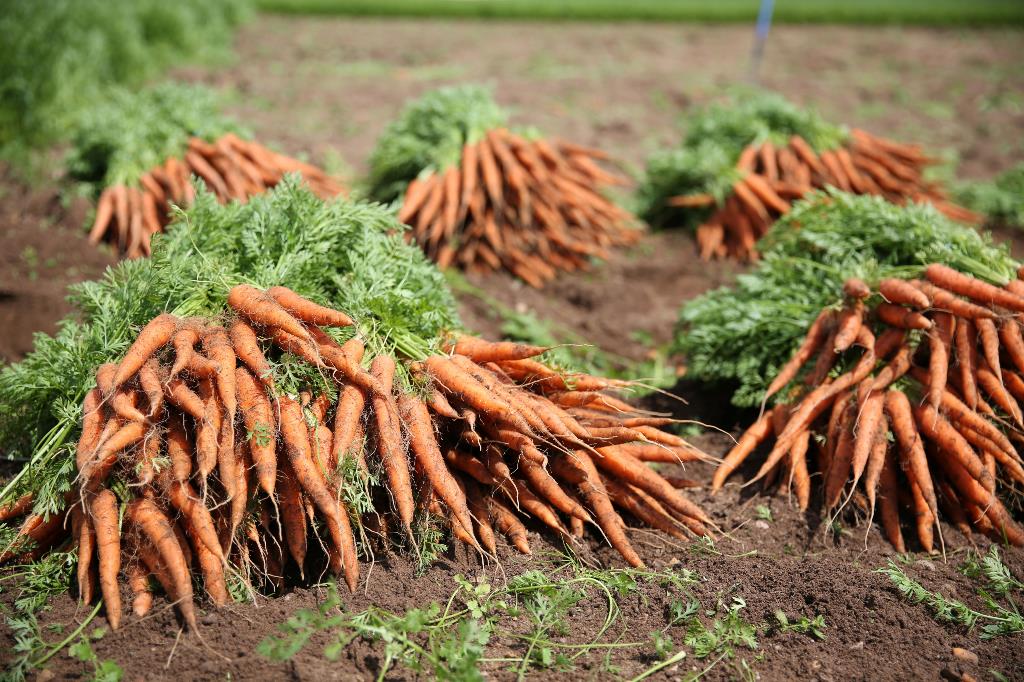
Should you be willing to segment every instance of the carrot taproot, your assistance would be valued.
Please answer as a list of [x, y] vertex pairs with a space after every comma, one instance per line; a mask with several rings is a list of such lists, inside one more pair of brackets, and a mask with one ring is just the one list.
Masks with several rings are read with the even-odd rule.
[[[319, 326], [342, 327], [352, 326], [354, 323], [351, 317], [340, 311], [317, 304], [299, 295], [287, 287], [279, 286], [274, 286], [265, 291], [271, 297], [289, 313], [302, 322]], [[289, 329], [289, 333], [295, 333]]]
[[956, 327], [954, 340], [961, 388], [966, 402], [970, 407], [972, 411], [977, 408], [978, 400], [978, 393], [975, 378], [976, 364], [975, 337], [973, 324], [971, 320], [960, 318]]
[[481, 460], [460, 450], [453, 448], [449, 448], [445, 454], [446, 462], [460, 471], [467, 474], [480, 483], [487, 486], [496, 485], [500, 482], [487, 468]]
[[[614, 508], [608, 493], [590, 456], [585, 451], [577, 451], [573, 456], [576, 466], [581, 469], [585, 477], [584, 481], [579, 484], [579, 490], [588, 504], [598, 524], [611, 544], [631, 566], [642, 567], [643, 563], [626, 536], [624, 523]], [[554, 459], [556, 472], [569, 461], [565, 458]]]
[[487, 500], [476, 481], [471, 478], [465, 480], [455, 477], [466, 496], [469, 510], [473, 520], [478, 540], [485, 551], [492, 555], [496, 554], [496, 544], [494, 532], [487, 508]]
[[354, 540], [346, 511], [331, 494], [323, 477], [314, 465], [309, 446], [309, 438], [301, 407], [286, 395], [277, 399], [281, 416], [281, 432], [289, 462], [297, 483], [303, 489], [323, 515], [335, 550], [341, 555], [342, 567], [332, 566], [333, 571], [342, 568], [350, 591], [354, 592], [358, 584], [359, 569]]
[[415, 508], [409, 469], [400, 429], [400, 419], [391, 392], [396, 363], [388, 355], [378, 355], [371, 364], [370, 374], [385, 390], [385, 394], [372, 396], [371, 400], [378, 441], [378, 453], [390, 483], [389, 487], [400, 519], [408, 532], [411, 528]]
[[826, 509], [831, 511], [839, 502], [845, 483], [849, 476], [853, 459], [856, 436], [854, 427], [857, 405], [854, 401], [845, 405], [840, 419], [838, 437], [830, 462], [828, 470], [824, 474], [824, 496]]
[[932, 322], [922, 314], [907, 308], [889, 303], [882, 303], [875, 307], [875, 313], [882, 322], [888, 325], [905, 329], [919, 329], [926, 330], [932, 328]]
[[912, 406], [913, 414], [919, 430], [923, 435], [938, 444], [938, 450], [945, 453], [954, 458], [959, 465], [974, 478], [985, 483], [990, 482], [990, 476], [983, 463], [968, 443], [950, 423], [936, 410], [926, 404]]
[[999, 336], [995, 324], [991, 320], [983, 319], [975, 320], [975, 326], [982, 346], [983, 356], [993, 374], [997, 376], [1001, 376], [1000, 347]]
[[807, 361], [821, 345], [823, 340], [828, 334], [834, 321], [834, 313], [830, 310], [823, 310], [811, 325], [798, 348], [791, 358], [779, 371], [768, 387], [762, 400], [762, 406], [773, 395], [790, 383]]
[[103, 488], [89, 499], [89, 517], [91, 526], [94, 530], [98, 563], [98, 571], [100, 587], [108, 619], [112, 630], [119, 629], [121, 616], [121, 601], [117, 578], [120, 571], [121, 559], [120, 533], [118, 525], [118, 507], [116, 498], [110, 490]]
[[260, 487], [269, 495], [274, 495], [277, 455], [275, 450], [276, 430], [274, 411], [263, 386], [256, 382], [252, 374], [244, 367], [236, 367], [236, 378], [237, 404], [247, 431], [246, 435]]
[[466, 334], [460, 334], [455, 338], [454, 343], [449, 343], [446, 349], [457, 354], [465, 356], [479, 364], [509, 360], [519, 360], [531, 358], [541, 354], [550, 349], [544, 347], [512, 342], [492, 342]]
[[441, 388], [464, 402], [477, 412], [492, 415], [506, 422], [516, 430], [524, 434], [532, 434], [532, 429], [523, 417], [515, 412], [505, 401], [498, 398], [484, 387], [477, 379], [454, 363], [450, 358], [434, 355], [426, 359], [425, 366], [435, 381]]
[[304, 575], [304, 567], [307, 550], [306, 516], [303, 509], [301, 491], [296, 482], [287, 462], [283, 462], [277, 469], [277, 481], [275, 490], [277, 495], [280, 521], [289, 553], [299, 570], [300, 576]]
[[[790, 484], [796, 496], [799, 510], [804, 511], [808, 508], [810, 499], [810, 477], [807, 460], [807, 453], [810, 443], [811, 431], [807, 431], [802, 435], [798, 436], [789, 452], [790, 468]], [[670, 480], [670, 484], [674, 483]]]
[[951, 314], [939, 311], [933, 314], [934, 331], [929, 336], [929, 371], [928, 400], [933, 408], [937, 408], [941, 401], [942, 394], [945, 389], [956, 321]]
[[772, 434], [772, 410], [769, 410], [747, 429], [736, 444], [729, 452], [717, 469], [713, 477], [711, 487], [713, 493], [721, 489], [726, 480], [745, 460], [755, 449]]
[[276, 300], [265, 292], [250, 285], [242, 284], [234, 286], [229, 292], [227, 302], [230, 307], [244, 317], [253, 322], [264, 325], [270, 328], [276, 327], [304, 341], [312, 343], [312, 338], [306, 328]]
[[855, 299], [852, 306], [847, 306], [839, 314], [833, 346], [834, 352], [839, 353], [848, 349], [855, 341], [863, 321], [864, 307], [863, 300]]
[[612, 475], [617, 476], [649, 494], [666, 505], [686, 515], [706, 523], [710, 522], [709, 518], [698, 506], [691, 502], [651, 469], [628, 454], [620, 450], [615, 445], [597, 449], [602, 456], [592, 458], [595, 464]]
[[236, 319], [231, 325], [229, 332], [229, 337], [238, 359], [265, 385], [272, 388], [274, 384], [272, 369], [259, 346], [257, 335], [251, 326], [242, 319]]
[[172, 591], [171, 596], [176, 602], [179, 610], [190, 630], [196, 630], [197, 626], [191, 582], [183, 551], [167, 518], [154, 502], [146, 498], [137, 498], [128, 504], [126, 515], [131, 522], [135, 524], [154, 547], [167, 570], [171, 583]]
[[520, 553], [527, 555], [532, 554], [528, 540], [526, 528], [519, 520], [513, 511], [496, 499], [490, 498], [488, 502], [491, 517], [494, 522], [494, 526], [499, 532], [503, 533]]
[[112, 380], [113, 388], [117, 388], [133, 377], [151, 356], [160, 348], [169, 342], [178, 324], [177, 318], [167, 313], [163, 313], [149, 321], [140, 332], [119, 364]]
[[658, 510], [637, 494], [637, 490], [613, 478], [603, 477], [601, 481], [614, 505], [628, 512], [638, 520], [677, 539], [684, 541], [688, 539], [677, 526], [673, 518], [664, 509]]
[[891, 449], [886, 449], [885, 460], [879, 479], [878, 502], [881, 521], [886, 537], [896, 550], [901, 553], [906, 551], [905, 545], [899, 522], [899, 489], [895, 457]]
[[175, 355], [175, 359], [168, 376], [172, 378], [176, 376], [186, 367], [195, 351], [194, 346], [198, 343], [200, 338], [199, 331], [195, 326], [190, 325], [180, 327], [174, 334], [171, 339], [171, 344], [174, 350]]
[[966, 297], [987, 306], [997, 305], [1018, 312], [1024, 312], [1024, 298], [942, 264], [934, 263], [927, 266], [924, 273], [925, 277], [935, 285]]
[[577, 517], [587, 522], [591, 520], [589, 515], [583, 507], [562, 490], [558, 483], [548, 472], [544, 467], [528, 459], [520, 459], [520, 470], [533, 490], [561, 512], [570, 516]]
[[83, 482], [83, 489], [90, 490], [106, 479], [117, 460], [118, 455], [123, 451], [143, 439], [147, 432], [147, 427], [139, 422], [129, 422], [119, 427], [105, 442], [99, 445], [84, 467], [81, 468], [79, 474]]
[[923, 441], [916, 425], [911, 405], [904, 392], [896, 390], [888, 390], [885, 395], [885, 411], [889, 418], [890, 425], [898, 447], [898, 458], [901, 468], [916, 480], [931, 509], [937, 514], [938, 510], [935, 490], [929, 469]]
[[452, 513], [454, 518], [468, 534], [472, 534], [473, 528], [470, 512], [464, 495], [446, 466], [437, 442], [432, 421], [426, 405], [417, 397], [409, 394], [402, 394], [397, 401], [403, 423], [408, 431], [410, 448], [417, 463], [424, 473], [438, 495]]
[[181, 513], [187, 527], [207, 548], [216, 557], [221, 561], [225, 561], [225, 553], [218, 538], [212, 515], [190, 483], [169, 479], [163, 486], [170, 504]]
[[856, 432], [850, 466], [852, 474], [852, 488], [856, 486], [864, 472], [879, 432], [885, 428], [884, 410], [884, 394], [880, 391], [872, 391], [867, 395], [861, 407], [860, 414], [855, 426]]
[[79, 595], [82, 602], [86, 604], [91, 603], [95, 587], [95, 578], [92, 569], [92, 561], [95, 550], [96, 538], [91, 519], [88, 511], [83, 512], [83, 504], [76, 502], [70, 509], [72, 540], [77, 546], [77, 560], [76, 573]]
[[1000, 377], [986, 367], [979, 367], [976, 371], [976, 377], [979, 385], [984, 392], [988, 394], [1001, 409], [1012, 417], [1018, 425], [1024, 427], [1024, 415], [1019, 404], [1003, 385]]
[[905, 280], [894, 278], [887, 278], [880, 281], [878, 285], [878, 290], [882, 297], [888, 302], [895, 305], [903, 305], [915, 307], [923, 310], [931, 305], [929, 298], [920, 290]]

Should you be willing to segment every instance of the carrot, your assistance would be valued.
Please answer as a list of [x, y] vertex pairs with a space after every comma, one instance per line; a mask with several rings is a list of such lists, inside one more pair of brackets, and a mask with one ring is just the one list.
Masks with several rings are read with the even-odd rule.
[[92, 570], [92, 559], [95, 548], [96, 538], [91, 519], [89, 513], [83, 513], [81, 503], [75, 503], [70, 510], [72, 526], [72, 541], [77, 544], [77, 551], [78, 557], [76, 573], [79, 595], [84, 604], [91, 603], [95, 586], [95, 580]]
[[801, 160], [815, 172], [821, 175], [826, 175], [826, 170], [817, 155], [811, 147], [803, 138], [798, 135], [793, 135], [789, 141], [789, 145]]
[[946, 312], [937, 312], [933, 314], [934, 331], [929, 337], [929, 347], [930, 351], [929, 368], [928, 400], [933, 408], [937, 408], [941, 401], [941, 397], [945, 388], [953, 338], [956, 322], [956, 318]]
[[[76, 466], [80, 471], [96, 448], [100, 439], [104, 422], [104, 411], [102, 401], [102, 394], [100, 388], [95, 388], [86, 393], [82, 407], [82, 425], [81, 434], [76, 446]], [[20, 515], [22, 511], [16, 511], [21, 503], [20, 500], [11, 507], [11, 511], [7, 514], [0, 514], [0, 521], [5, 521], [9, 518]]]
[[932, 322], [920, 313], [911, 310], [903, 307], [887, 303], [881, 303], [875, 309], [875, 313], [882, 322], [889, 325], [905, 329], [921, 329], [926, 330], [932, 328]]
[[[615, 511], [607, 491], [604, 486], [591, 458], [584, 451], [577, 451], [573, 456], [577, 467], [583, 472], [585, 479], [579, 485], [579, 489], [595, 516], [598, 524], [611, 544], [632, 567], [643, 567], [643, 562], [633, 548], [625, 534], [625, 527], [620, 516]], [[560, 457], [554, 460], [556, 473], [569, 460]]]
[[92, 526], [95, 530], [96, 546], [99, 564], [99, 580], [108, 620], [112, 629], [119, 629], [121, 615], [121, 601], [117, 578], [120, 571], [121, 561], [120, 534], [118, 526], [118, 512], [116, 498], [112, 492], [104, 488], [92, 497], [89, 502], [89, 514]]
[[889, 418], [898, 447], [900, 467], [911, 475], [918, 484], [931, 509], [937, 514], [937, 502], [926, 455], [921, 437], [916, 427], [910, 402], [902, 391], [888, 390], [885, 396], [885, 410]]
[[484, 550], [493, 556], [496, 552], [496, 545], [494, 532], [487, 509], [487, 501], [477, 482], [471, 479], [464, 480], [456, 478], [462, 488], [467, 499], [468, 506], [476, 527], [476, 536]]
[[17, 499], [0, 507], [0, 524], [21, 516], [31, 509], [35, 499], [33, 493], [26, 493]]
[[603, 470], [648, 493], [669, 507], [703, 522], [711, 522], [708, 516], [651, 469], [614, 446], [597, 449], [604, 456], [594, 459]]
[[530, 426], [521, 415], [515, 413], [505, 401], [496, 397], [475, 378], [446, 357], [434, 355], [426, 359], [425, 366], [438, 385], [444, 390], [456, 396], [477, 412], [487, 414], [506, 422], [516, 430], [524, 434], [532, 433]]
[[1018, 425], [1024, 426], [1024, 416], [1018, 403], [1002, 384], [1000, 378], [986, 367], [979, 367], [976, 372], [976, 377], [980, 386], [995, 402], [999, 407], [1012, 417]]
[[[286, 311], [299, 320], [306, 323], [320, 326], [343, 327], [352, 326], [355, 322], [349, 316], [344, 313], [312, 302], [300, 296], [290, 289], [282, 286], [277, 286], [267, 289], [266, 293], [276, 301]], [[296, 333], [288, 329], [289, 333]]]
[[[628, 512], [647, 525], [680, 540], [687, 540], [686, 535], [680, 531], [672, 517], [663, 509], [658, 509], [636, 494], [637, 490], [612, 478], [602, 478], [602, 483], [605, 487], [610, 498], [614, 504]], [[656, 505], [657, 501], [651, 500]]]
[[997, 305], [1018, 312], [1024, 312], [1024, 298], [941, 264], [933, 263], [925, 269], [925, 277], [935, 285], [951, 291], [988, 306]]
[[833, 510], [840, 500], [843, 488], [849, 475], [854, 456], [855, 439], [854, 422], [856, 417], [855, 413], [857, 408], [856, 403], [848, 404], [843, 409], [843, 413], [840, 421], [838, 439], [828, 469], [824, 474], [825, 485], [824, 490], [826, 509]]
[[739, 440], [722, 461], [714, 475], [711, 488], [714, 493], [720, 490], [726, 480], [743, 462], [755, 449], [771, 435], [772, 419], [773, 410], [770, 410], [764, 414], [751, 426], [746, 430]]
[[961, 318], [956, 327], [954, 340], [958, 365], [961, 388], [966, 401], [972, 411], [977, 408], [978, 400], [978, 394], [975, 379], [975, 337], [971, 320]]
[[787, 213], [791, 208], [788, 202], [781, 198], [767, 181], [757, 174], [748, 174], [742, 181], [762, 203], [767, 208], [782, 214]]
[[435, 491], [451, 512], [454, 518], [468, 534], [472, 535], [473, 527], [465, 496], [459, 488], [454, 478], [446, 466], [437, 442], [429, 411], [424, 403], [414, 395], [402, 394], [398, 400], [399, 410], [409, 435], [410, 448], [419, 467], [424, 473]]
[[878, 497], [879, 515], [882, 520], [882, 528], [885, 532], [885, 537], [899, 553], [907, 551], [903, 539], [903, 534], [900, 529], [899, 492], [899, 483], [897, 479], [896, 462], [895, 457], [890, 449], [886, 449], [885, 459], [878, 483]]
[[85, 489], [91, 489], [106, 479], [117, 460], [117, 456], [124, 450], [141, 440], [146, 434], [146, 427], [138, 422], [129, 422], [121, 427], [100, 445], [84, 467], [79, 471]]
[[197, 420], [202, 420], [206, 413], [206, 407], [203, 399], [194, 392], [181, 378], [177, 377], [164, 383], [164, 393], [168, 401]]
[[349, 453], [354, 444], [358, 447], [356, 436], [361, 424], [361, 419], [366, 403], [366, 397], [362, 390], [350, 384], [346, 384], [340, 388], [338, 402], [334, 422], [334, 438], [332, 446], [333, 453], [332, 458], [335, 463], [342, 462]]
[[556, 481], [547, 471], [544, 467], [528, 459], [520, 459], [520, 469], [534, 491], [545, 498], [550, 504], [560, 511], [570, 516], [577, 517], [586, 522], [591, 520], [585, 509], [563, 491]]
[[443, 393], [436, 388], [431, 388], [429, 395], [427, 398], [427, 403], [431, 410], [440, 416], [450, 419], [459, 419], [460, 415], [451, 405]]
[[1011, 361], [1018, 370], [1024, 371], [1024, 338], [1022, 338], [1020, 327], [1017, 321], [1012, 318], [1008, 318], [1001, 321], [998, 331], [999, 338]]
[[227, 332], [221, 327], [217, 326], [206, 330], [202, 340], [203, 347], [212, 362], [216, 367], [216, 373], [215, 380], [219, 398], [229, 418], [233, 423], [237, 408], [237, 403], [235, 382], [236, 356]]
[[456, 338], [454, 343], [449, 343], [446, 350], [465, 356], [479, 364], [490, 362], [499, 362], [509, 360], [519, 360], [531, 358], [546, 352], [550, 348], [511, 342], [490, 342], [470, 335], [460, 334]]
[[148, 414], [144, 415], [146, 419], [151, 419], [157, 416], [162, 410], [164, 399], [163, 390], [161, 384], [159, 366], [155, 358], [150, 358], [140, 369], [138, 373], [139, 383], [142, 390], [146, 395], [149, 406]]
[[976, 305], [960, 298], [945, 289], [938, 287], [927, 281], [913, 280], [911, 284], [927, 295], [933, 308], [945, 310], [958, 317], [972, 320], [981, 318], [988, 319], [994, 319], [997, 315], [988, 308]]
[[522, 554], [531, 555], [531, 550], [528, 542], [526, 529], [516, 516], [514, 512], [496, 499], [491, 498], [488, 503], [494, 524], [498, 531], [506, 535], [515, 548]]
[[848, 349], [856, 340], [863, 320], [864, 306], [860, 299], [855, 299], [852, 306], [848, 306], [839, 314], [833, 348], [834, 352], [841, 353]]
[[888, 303], [899, 305], [906, 305], [926, 310], [930, 305], [929, 298], [920, 290], [904, 280], [893, 278], [888, 278], [880, 281], [878, 285], [879, 292]]
[[119, 365], [112, 381], [113, 388], [117, 388], [133, 377], [151, 356], [160, 348], [169, 342], [178, 322], [177, 318], [167, 313], [163, 313], [154, 318], [141, 330]]
[[944, 417], [928, 405], [918, 405], [913, 407], [913, 412], [918, 428], [923, 435], [937, 443], [940, 451], [948, 454], [973, 477], [984, 483], [990, 482], [990, 477], [981, 460], [967, 442]]
[[274, 412], [263, 388], [244, 367], [236, 367], [236, 378], [237, 402], [247, 432], [246, 439], [249, 445], [260, 486], [269, 495], [273, 495], [276, 476], [276, 466], [277, 456], [275, 450], [276, 430]]
[[830, 330], [830, 327], [834, 320], [834, 316], [831, 310], [823, 310], [811, 325], [806, 335], [797, 350], [788, 362], [779, 371], [769, 385], [762, 402], [763, 406], [768, 399], [792, 381], [803, 366], [818, 348]]
[[[289, 462], [297, 482], [324, 516], [335, 550], [341, 554], [346, 582], [353, 593], [358, 585], [359, 569], [354, 542], [346, 511], [331, 494], [312, 460], [310, 451], [308, 434], [301, 407], [287, 396], [282, 396], [278, 401], [281, 417], [281, 432]], [[332, 566], [332, 570], [339, 570], [337, 566]]]
[[229, 335], [234, 351], [240, 361], [264, 384], [269, 387], [273, 387], [274, 383], [272, 370], [259, 346], [257, 337], [254, 330], [244, 320], [236, 319], [230, 327]]
[[395, 369], [394, 361], [388, 355], [379, 355], [372, 361], [370, 373], [386, 390], [386, 395], [373, 395], [372, 404], [378, 439], [378, 450], [390, 484], [390, 491], [400, 518], [407, 531], [410, 532], [415, 508], [408, 465], [399, 425], [399, 417], [390, 392]]
[[199, 342], [199, 333], [197, 329], [191, 326], [184, 326], [176, 331], [171, 339], [171, 343], [174, 349], [175, 355], [175, 361], [168, 375], [172, 378], [178, 375], [186, 366], [194, 354], [194, 346]]
[[205, 589], [213, 604], [217, 606], [225, 606], [230, 600], [224, 574], [223, 562], [195, 535], [191, 526], [186, 526], [186, 531], [191, 539], [203, 578]]
[[250, 285], [241, 284], [233, 287], [229, 292], [227, 301], [229, 306], [244, 317], [256, 323], [271, 327], [276, 327], [304, 341], [312, 343], [312, 338], [306, 328], [270, 295]]
[[[200, 397], [204, 407], [201, 419], [197, 420], [196, 433], [196, 460], [197, 472], [204, 485], [207, 478], [217, 465], [219, 452], [222, 417], [212, 380], [206, 379], [199, 382]], [[222, 481], [227, 488], [229, 481]], [[225, 491], [231, 496], [231, 489]]]
[[975, 320], [975, 326], [981, 341], [984, 357], [993, 374], [997, 377], [1001, 375], [1000, 348], [998, 333], [994, 323], [990, 320], [982, 319]]
[[136, 558], [128, 563], [125, 570], [133, 596], [132, 609], [134, 614], [140, 618], [148, 614], [152, 606], [152, 594], [150, 590], [148, 572]]
[[299, 570], [300, 576], [304, 574], [304, 564], [307, 551], [306, 518], [303, 508], [301, 492], [288, 465], [285, 461], [277, 470], [277, 483], [276, 488], [279, 505], [280, 520], [286, 543], [290, 554]]
[[211, 513], [205, 506], [196, 492], [188, 482], [177, 481], [172, 479], [167, 481], [164, 485], [170, 504], [181, 513], [187, 527], [191, 534], [195, 535], [218, 560], [225, 561], [225, 554], [220, 543]]
[[870, 457], [879, 431], [885, 429], [885, 422], [883, 413], [884, 403], [884, 395], [879, 391], [873, 391], [864, 400], [856, 427], [856, 436], [854, 442], [851, 462], [852, 476], [852, 487], [856, 487], [864, 471]]
[[791, 465], [790, 473], [791, 483], [797, 498], [799, 510], [804, 511], [808, 508], [810, 499], [810, 480], [807, 462], [807, 453], [810, 442], [810, 431], [805, 431], [803, 435], [797, 437], [789, 453], [789, 457]]
[[192, 600], [193, 595], [191, 582], [183, 551], [176, 538], [168, 518], [156, 506], [152, 501], [146, 498], [137, 498], [128, 505], [126, 515], [129, 520], [136, 525], [145, 536], [154, 546], [167, 570], [172, 589], [171, 596], [175, 601], [188, 627], [193, 630], [197, 629], [196, 617]]
[[91, 244], [98, 244], [107, 230], [113, 217], [114, 209], [114, 192], [112, 188], [108, 188], [103, 191], [98, 200], [94, 222], [89, 232], [88, 239]]
[[852, 277], [845, 280], [843, 286], [844, 295], [852, 299], [861, 300], [867, 299], [871, 294], [871, 288], [862, 280], [856, 277]]

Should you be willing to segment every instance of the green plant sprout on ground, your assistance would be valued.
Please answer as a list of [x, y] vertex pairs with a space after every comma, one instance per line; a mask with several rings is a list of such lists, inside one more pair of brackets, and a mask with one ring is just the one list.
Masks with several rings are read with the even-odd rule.
[[955, 189], [957, 200], [966, 206], [985, 215], [990, 223], [1024, 228], [1024, 162], [1006, 171], [990, 181], [965, 182]]
[[[998, 549], [994, 544], [984, 558], [972, 553], [960, 570], [966, 575], [984, 583], [977, 586], [977, 596], [987, 611], [976, 610], [962, 601], [946, 597], [939, 592], [932, 592], [910, 577], [896, 564], [890, 560], [888, 566], [877, 570], [889, 578], [903, 597], [912, 604], [925, 604], [937, 621], [961, 626], [972, 632], [980, 624], [979, 638], [985, 640], [1008, 635], [1024, 633], [1024, 618], [1010, 594], [1024, 592], [1024, 585], [1014, 577], [1000, 559]], [[1002, 599], [1006, 604], [1000, 603], [997, 597]]]
[[791, 621], [782, 609], [775, 611], [774, 615], [779, 625], [780, 632], [793, 632], [810, 635], [820, 640], [824, 641], [826, 637], [824, 630], [827, 627], [823, 615], [820, 614], [811, 619], [804, 616], [795, 621]]

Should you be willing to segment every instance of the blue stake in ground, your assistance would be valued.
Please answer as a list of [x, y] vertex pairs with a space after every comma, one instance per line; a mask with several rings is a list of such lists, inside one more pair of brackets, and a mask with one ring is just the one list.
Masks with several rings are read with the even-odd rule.
[[753, 84], [757, 84], [759, 79], [759, 71], [765, 44], [771, 25], [774, 4], [774, 0], [761, 0], [756, 26], [756, 30], [755, 41], [751, 57], [749, 80]]

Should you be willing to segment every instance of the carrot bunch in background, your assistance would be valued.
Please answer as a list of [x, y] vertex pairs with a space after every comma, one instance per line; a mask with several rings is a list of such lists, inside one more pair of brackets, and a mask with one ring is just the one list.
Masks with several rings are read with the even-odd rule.
[[506, 115], [499, 109], [487, 91], [474, 87], [440, 89], [411, 104], [379, 140], [371, 162], [370, 196], [382, 201], [401, 201], [399, 219], [411, 227], [410, 235], [440, 267], [455, 266], [470, 272], [508, 271], [537, 288], [561, 272], [586, 268], [592, 258], [607, 258], [611, 248], [634, 243], [639, 235], [632, 216], [603, 195], [605, 187], [627, 184], [623, 177], [600, 167], [609, 157], [601, 151], [560, 141], [550, 142], [535, 134], [515, 134], [507, 129]]
[[658, 226], [693, 225], [702, 259], [731, 258], [746, 260], [758, 257], [756, 243], [776, 220], [790, 211], [792, 203], [828, 185], [853, 194], [881, 196], [894, 203], [930, 203], [953, 220], [978, 225], [983, 217], [950, 201], [940, 184], [927, 179], [924, 172], [933, 161], [916, 145], [903, 144], [856, 129], [847, 131], [824, 121], [812, 111], [800, 109], [775, 95], [762, 95], [707, 109], [695, 116], [681, 148], [657, 153], [649, 160], [646, 180], [640, 190], [642, 215]]
[[98, 201], [95, 218], [89, 233], [91, 243], [106, 241], [116, 244], [118, 251], [128, 258], [150, 256], [150, 236], [162, 231], [171, 220], [171, 205], [188, 206], [194, 199], [192, 176], [201, 178], [221, 202], [243, 201], [278, 184], [286, 173], [298, 173], [306, 184], [320, 197], [326, 199], [344, 193], [344, 187], [320, 169], [284, 155], [278, 154], [255, 142], [243, 140], [233, 133], [228, 133], [211, 143], [195, 137], [189, 140], [187, 150], [181, 158], [172, 156], [141, 175], [137, 186], [113, 185], [103, 190]]
[[219, 95], [200, 86], [170, 82], [136, 91], [116, 91], [76, 119], [67, 164], [69, 178], [82, 184], [84, 191], [98, 201], [89, 236], [93, 244], [105, 240], [114, 244], [121, 255], [132, 258], [150, 255], [150, 235], [163, 230], [171, 218], [172, 204], [187, 208], [193, 200], [192, 176], [201, 178], [221, 202], [243, 201], [278, 184], [286, 173], [298, 173], [317, 194], [325, 199], [343, 192], [343, 188], [320, 169], [272, 151], [250, 139], [251, 135], [222, 113]]
[[1024, 530], [1011, 517], [1003, 500], [1019, 495], [1024, 483], [1024, 462], [1013, 443], [1024, 442], [1024, 341], [1020, 319], [1024, 311], [1024, 282], [1017, 278], [1001, 288], [941, 264], [930, 264], [919, 279], [885, 278], [872, 290], [861, 280], [849, 279], [844, 286], [845, 306], [822, 310], [790, 360], [779, 369], [763, 397], [777, 403], [745, 432], [713, 476], [715, 490], [764, 442], [772, 446], [750, 483], [761, 480], [793, 491], [802, 510], [810, 505], [812, 478], [818, 475], [826, 513], [834, 515], [851, 502], [871, 519], [877, 512], [886, 538], [900, 551], [906, 551], [899, 517], [906, 508], [922, 550], [932, 551], [940, 515], [969, 536], [974, 530], [1015, 545], [1024, 545]]
[[[224, 326], [212, 320], [161, 314], [144, 326], [120, 362], [101, 365], [82, 406], [82, 431], [75, 452], [76, 483], [68, 497], [72, 545], [78, 549], [78, 590], [84, 602], [101, 593], [112, 628], [120, 626], [120, 581], [129, 583], [135, 616], [144, 616], [153, 605], [147, 575], [160, 584], [191, 629], [196, 629], [192, 575], [199, 576], [211, 603], [223, 606], [229, 599], [225, 571], [234, 571], [249, 588], [280, 588], [287, 577], [339, 575], [353, 592], [359, 583], [360, 559], [369, 557], [368, 536], [416, 539], [416, 519], [434, 513], [459, 541], [487, 556], [497, 557], [496, 534], [505, 535], [520, 552], [531, 553], [525, 521], [532, 521], [574, 544], [590, 524], [633, 566], [643, 565], [628, 538], [621, 511], [680, 540], [707, 533], [708, 517], [644, 462], [686, 462], [707, 457], [681, 439], [657, 428], [671, 421], [643, 414], [606, 392], [627, 384], [582, 374], [564, 375], [533, 359], [547, 349], [456, 334], [445, 345], [447, 351], [416, 360], [399, 359], [410, 379], [408, 388], [396, 378], [397, 360], [386, 354], [364, 359], [365, 343], [356, 335], [341, 344], [327, 329], [353, 327], [349, 315], [311, 302], [282, 286], [264, 290], [239, 284], [227, 295], [231, 318]], [[64, 514], [28, 514], [2, 558], [15, 557], [28, 540], [38, 553], [65, 540]], [[292, 396], [277, 387], [274, 374], [283, 352], [326, 378], [327, 391], [309, 387]], [[7, 520], [29, 511], [21, 500], [2, 512]]]

